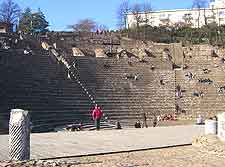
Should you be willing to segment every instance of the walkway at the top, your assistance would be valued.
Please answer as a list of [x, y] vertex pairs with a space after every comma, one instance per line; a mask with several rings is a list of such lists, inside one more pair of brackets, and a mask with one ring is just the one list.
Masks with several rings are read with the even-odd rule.
[[[185, 126], [163, 127], [156, 128], [138, 129], [115, 130], [97, 131], [85, 131], [70, 133], [57, 133], [35, 134], [31, 134], [31, 159], [41, 159], [59, 157], [73, 156], [82, 155], [114, 152], [134, 150], [156, 148], [172, 146], [191, 144], [193, 137], [203, 134], [203, 126], [196, 126]], [[0, 138], [0, 160], [8, 160], [8, 136], [3, 134]]]

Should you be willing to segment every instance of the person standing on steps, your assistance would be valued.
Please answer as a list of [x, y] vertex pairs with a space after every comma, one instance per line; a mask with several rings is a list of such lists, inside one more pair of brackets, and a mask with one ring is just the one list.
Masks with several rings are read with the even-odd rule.
[[92, 117], [95, 123], [96, 129], [96, 130], [100, 130], [100, 122], [101, 118], [103, 115], [103, 113], [100, 107], [97, 106], [97, 103], [93, 111], [92, 112]]
[[143, 114], [143, 127], [148, 128], [147, 121], [147, 116], [145, 112]]
[[182, 86], [178, 85], [176, 87], [176, 97], [181, 98], [182, 98], [182, 92], [181, 87]]
[[155, 114], [153, 117], [153, 127], [156, 127], [157, 125], [157, 118]]

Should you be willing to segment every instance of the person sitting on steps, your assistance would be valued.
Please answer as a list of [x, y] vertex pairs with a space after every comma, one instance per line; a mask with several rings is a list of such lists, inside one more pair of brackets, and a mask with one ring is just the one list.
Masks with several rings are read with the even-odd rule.
[[128, 57], [128, 65], [132, 66], [132, 64], [131, 57]]
[[126, 74], [126, 79], [129, 79], [138, 80], [138, 75], [134, 74]]
[[217, 47], [216, 49], [215, 45], [211, 51], [211, 56], [216, 58], [217, 56], [218, 58], [218, 54], [216, 53]]
[[190, 72], [189, 72], [184, 76], [187, 77], [189, 81], [193, 79], [193, 74]]
[[219, 88], [218, 91], [219, 93], [223, 93], [225, 90], [225, 86], [223, 86]]
[[160, 79], [160, 85], [165, 85], [165, 84], [163, 80], [164, 79]]
[[153, 64], [151, 67], [152, 72], [154, 69], [155, 71], [155, 66]]
[[117, 121], [116, 124], [116, 129], [122, 129], [122, 127], [119, 121]]
[[212, 71], [206, 68], [203, 69], [204, 74], [208, 74]]
[[194, 91], [193, 94], [193, 96], [198, 97], [203, 97], [203, 92], [201, 91], [197, 92], [199, 91]]
[[221, 58], [220, 62], [223, 64], [225, 63], [225, 58]]
[[205, 79], [202, 79], [202, 78], [198, 80], [199, 83], [208, 84], [209, 84], [209, 85], [213, 83], [214, 82], [210, 79], [209, 78]]
[[135, 123], [134, 127], [135, 125], [135, 128], [141, 128], [141, 124], [139, 120]]

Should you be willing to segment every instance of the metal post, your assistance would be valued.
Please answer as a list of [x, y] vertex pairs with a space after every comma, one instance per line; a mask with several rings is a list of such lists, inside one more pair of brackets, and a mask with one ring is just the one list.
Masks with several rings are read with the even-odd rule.
[[10, 114], [9, 131], [9, 156], [10, 160], [21, 160], [19, 161], [25, 160], [29, 160], [30, 158], [30, 119], [28, 111], [26, 111], [19, 109], [12, 109]]

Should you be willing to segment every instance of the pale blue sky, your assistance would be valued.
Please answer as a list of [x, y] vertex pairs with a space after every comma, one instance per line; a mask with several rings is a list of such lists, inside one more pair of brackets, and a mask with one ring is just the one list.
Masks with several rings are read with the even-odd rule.
[[[67, 25], [71, 25], [81, 19], [90, 18], [94, 19], [98, 23], [106, 25], [108, 28], [112, 29], [116, 28], [117, 19], [116, 18], [116, 12], [118, 7], [122, 0], [14, 0], [23, 8], [30, 7], [35, 10], [40, 7], [45, 14], [50, 24], [50, 29], [55, 30], [66, 30]], [[154, 10], [161, 9], [189, 8], [192, 6], [192, 0], [151, 0], [151, 3]], [[150, 1], [148, 0], [130, 0], [132, 3]]]

